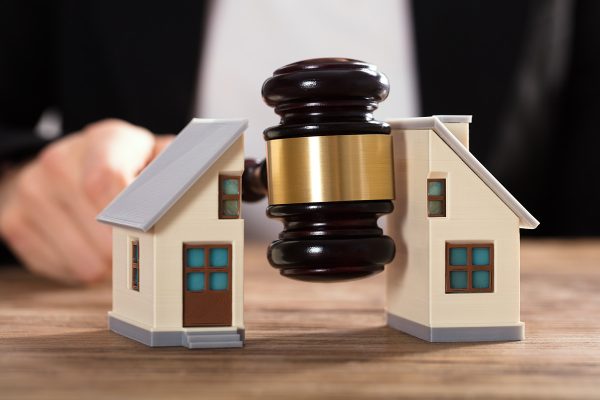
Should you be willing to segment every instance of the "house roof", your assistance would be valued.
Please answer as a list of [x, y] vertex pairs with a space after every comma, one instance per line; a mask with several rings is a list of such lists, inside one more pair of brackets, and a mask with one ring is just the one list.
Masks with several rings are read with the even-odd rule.
[[387, 121], [393, 129], [430, 129], [434, 131], [481, 180], [510, 208], [519, 219], [521, 228], [530, 229], [534, 229], [540, 224], [493, 175], [484, 167], [462, 143], [454, 136], [444, 123], [471, 123], [471, 116], [433, 116], [429, 117], [394, 119]]
[[131, 184], [126, 188], [96, 217], [98, 221], [113, 225], [148, 231], [187, 191], [241, 135], [247, 126], [247, 120], [227, 120], [193, 119], [177, 136], [175, 140], [153, 161], [149, 164]]

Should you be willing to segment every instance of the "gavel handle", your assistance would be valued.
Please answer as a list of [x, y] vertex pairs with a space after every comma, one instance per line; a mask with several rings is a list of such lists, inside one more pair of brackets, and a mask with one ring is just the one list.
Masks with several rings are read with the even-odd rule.
[[264, 198], [268, 193], [266, 158], [262, 161], [255, 159], [245, 159], [245, 168], [242, 177], [242, 200], [246, 202], [256, 202]]

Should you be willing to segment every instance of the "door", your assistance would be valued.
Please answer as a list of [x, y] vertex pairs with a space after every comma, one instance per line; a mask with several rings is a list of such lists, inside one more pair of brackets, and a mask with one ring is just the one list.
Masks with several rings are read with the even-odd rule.
[[232, 320], [232, 244], [206, 244], [184, 243], [183, 248], [183, 327], [220, 326], [231, 326]]

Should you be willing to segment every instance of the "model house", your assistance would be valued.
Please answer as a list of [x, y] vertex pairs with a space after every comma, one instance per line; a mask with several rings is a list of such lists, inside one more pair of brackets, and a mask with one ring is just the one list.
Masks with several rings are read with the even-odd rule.
[[428, 341], [472, 341], [521, 340], [524, 336], [524, 325], [520, 320], [520, 228], [534, 229], [539, 223], [478, 161], [469, 151], [469, 130], [470, 116], [436, 116], [424, 118], [391, 120], [395, 160], [395, 182], [396, 192], [395, 211], [388, 217], [388, 229], [397, 246], [396, 258], [387, 268], [387, 319], [389, 326]]
[[243, 132], [247, 124], [244, 120], [206, 120], [194, 119], [160, 155], [98, 216], [98, 220], [113, 226], [113, 308], [109, 315], [109, 327], [113, 331], [151, 346], [186, 346], [190, 348], [217, 347], [241, 347], [244, 339], [243, 298], [243, 270], [244, 228], [241, 216], [241, 177], [244, 167]]

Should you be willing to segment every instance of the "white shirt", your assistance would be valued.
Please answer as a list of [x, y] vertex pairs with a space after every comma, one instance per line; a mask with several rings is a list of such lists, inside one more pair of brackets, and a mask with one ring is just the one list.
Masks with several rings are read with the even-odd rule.
[[[361, 60], [376, 65], [390, 80], [390, 95], [375, 113], [376, 118], [382, 120], [392, 117], [409, 117], [418, 115], [418, 96], [410, 5], [408, 0], [219, 0], [214, 2], [203, 53], [197, 97], [196, 116], [206, 118], [249, 118], [249, 127], [245, 135], [246, 157], [264, 158], [265, 148], [262, 132], [267, 127], [278, 124], [278, 116], [261, 100], [261, 84], [278, 68], [293, 62], [311, 58], [330, 57], [343, 57]], [[257, 204], [244, 204], [247, 238], [264, 241], [276, 239], [282, 225], [265, 217], [266, 200]]]

